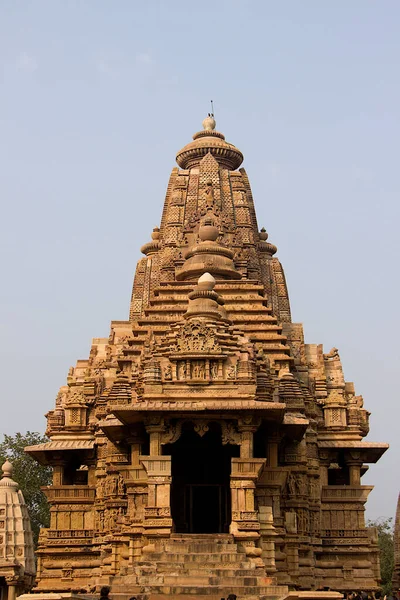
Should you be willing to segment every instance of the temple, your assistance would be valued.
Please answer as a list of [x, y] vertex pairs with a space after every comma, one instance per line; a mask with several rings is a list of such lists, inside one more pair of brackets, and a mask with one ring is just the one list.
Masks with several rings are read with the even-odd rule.
[[160, 223], [141, 250], [144, 255], [137, 264], [128, 321], [112, 321], [109, 338], [94, 338], [88, 360], [78, 360], [57, 396], [54, 410], [47, 414], [49, 442], [26, 449], [41, 463], [53, 466], [53, 485], [44, 490], [51, 507], [51, 526], [40, 533], [36, 591], [95, 591], [102, 585], [111, 584], [113, 598], [128, 598], [133, 594], [226, 596], [230, 591], [240, 596], [280, 598], [289, 590], [378, 590], [379, 562], [376, 535], [364, 525], [365, 504], [372, 487], [360, 484], [368, 463], [376, 463], [388, 445], [363, 441], [368, 432], [369, 414], [351, 382], [345, 381], [338, 349], [325, 353], [321, 345], [305, 344], [302, 325], [291, 321], [290, 303], [283, 269], [265, 229], [259, 230], [249, 180], [242, 166], [243, 154], [220, 133], [211, 114], [191, 142], [179, 151], [170, 177]]
[[15, 600], [17, 596], [27, 592], [31, 589], [34, 583], [36, 569], [31, 525], [25, 500], [17, 482], [12, 479], [13, 470], [11, 462], [7, 460], [2, 466], [3, 475], [0, 483], [0, 600]]

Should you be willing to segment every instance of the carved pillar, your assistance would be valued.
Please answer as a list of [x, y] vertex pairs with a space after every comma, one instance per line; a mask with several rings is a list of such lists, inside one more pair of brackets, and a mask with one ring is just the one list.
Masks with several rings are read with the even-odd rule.
[[242, 431], [242, 440], [240, 448], [240, 457], [244, 459], [253, 457], [253, 432], [250, 428], [249, 430]]
[[133, 566], [135, 562], [139, 561], [141, 559], [142, 551], [142, 543], [140, 537], [136, 536], [138, 537], [132, 537], [129, 542], [129, 566], [131, 567]]
[[257, 430], [261, 422], [261, 420], [257, 418], [253, 417], [253, 415], [249, 415], [239, 419], [238, 424], [238, 430], [241, 434], [240, 457], [244, 459], [253, 458], [253, 442], [254, 434]]
[[273, 433], [268, 437], [267, 448], [267, 461], [268, 467], [278, 467], [278, 452], [280, 437], [277, 433]]
[[361, 453], [357, 451], [353, 451], [345, 454], [345, 460], [347, 465], [349, 469], [349, 481], [350, 485], [357, 486], [361, 486], [361, 468], [362, 464]]
[[157, 456], [161, 455], [161, 436], [165, 430], [165, 426], [163, 418], [158, 416], [153, 417], [155, 418], [150, 418], [146, 424], [146, 430], [150, 437], [150, 456]]
[[8, 583], [8, 596], [7, 600], [16, 600], [16, 589], [17, 583], [13, 581]]
[[258, 514], [255, 510], [255, 492], [256, 484], [266, 464], [266, 459], [257, 459], [231, 458], [231, 481], [232, 515], [230, 530], [236, 539], [249, 540], [258, 540], [260, 536], [260, 524], [258, 518]]
[[261, 556], [265, 566], [266, 572], [269, 574], [275, 573], [277, 570], [275, 562], [275, 538], [277, 535], [273, 522], [273, 516], [272, 507], [268, 506], [260, 506], [259, 511], [261, 541], [260, 545], [261, 545], [262, 552]]
[[170, 504], [171, 470], [171, 456], [151, 455], [153, 456], [141, 456], [141, 462], [147, 473], [148, 479], [148, 504], [144, 509], [144, 533], [149, 537], [163, 537], [171, 535], [172, 523]]
[[299, 574], [298, 530], [298, 518], [295, 511], [285, 512], [285, 518], [286, 540], [285, 546], [286, 552], [288, 573], [293, 577], [297, 577]]
[[63, 467], [64, 466], [59, 463], [53, 468], [53, 486], [59, 486], [63, 485], [63, 480], [62, 482], [63, 474]]
[[324, 451], [320, 451], [319, 453], [320, 467], [319, 465], [320, 475], [320, 487], [328, 485], [328, 470], [331, 460], [331, 456], [329, 452]]
[[134, 467], [139, 467], [140, 465], [140, 460], [139, 460], [141, 444], [140, 442], [132, 442], [129, 440], [131, 444], [131, 465]]
[[361, 465], [359, 462], [353, 461], [355, 462], [348, 461], [349, 473], [350, 485], [355, 486], [360, 486], [361, 484]]

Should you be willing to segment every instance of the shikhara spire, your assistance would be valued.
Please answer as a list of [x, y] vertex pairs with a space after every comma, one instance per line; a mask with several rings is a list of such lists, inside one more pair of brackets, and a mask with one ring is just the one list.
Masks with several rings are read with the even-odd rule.
[[[214, 271], [216, 277], [224, 279], [244, 279], [258, 281], [263, 287], [266, 302], [279, 322], [290, 322], [290, 307], [284, 272], [278, 259], [274, 256], [277, 250], [275, 246], [267, 241], [268, 235], [264, 229], [259, 231], [248, 177], [244, 169], [237, 170], [243, 160], [243, 155], [234, 145], [225, 141], [224, 135], [215, 130], [216, 123], [213, 117], [206, 117], [203, 122], [203, 130], [193, 135], [193, 141], [186, 145], [177, 155], [177, 161], [182, 170], [173, 169], [167, 190], [160, 227], [153, 241], [143, 246], [142, 250], [150, 260], [146, 258], [139, 262], [133, 287], [130, 317], [135, 319], [142, 315], [147, 305], [143, 302], [144, 297], [150, 298], [152, 286], [176, 280], [194, 279], [206, 270]], [[212, 238], [201, 240], [202, 231], [205, 236], [207, 230]], [[224, 272], [223, 262], [229, 271]]]
[[0, 480], [0, 588], [2, 597], [7, 596], [8, 600], [13, 600], [24, 592], [29, 592], [33, 585], [36, 571], [33, 540], [30, 520], [27, 507], [24, 498], [17, 482], [13, 480], [13, 466], [7, 459], [2, 466], [2, 476]]
[[[372, 487], [360, 485], [366, 462], [376, 462], [388, 445], [362, 441], [369, 429], [369, 414], [351, 382], [345, 381], [338, 349], [324, 353], [321, 345], [305, 344], [302, 325], [292, 322], [284, 272], [264, 227], [259, 231], [249, 180], [242, 167], [243, 154], [217, 130], [214, 115], [209, 115], [191, 141], [179, 151], [170, 177], [160, 223], [141, 250], [144, 256], [137, 264], [128, 321], [112, 321], [109, 338], [94, 338], [88, 360], [78, 360], [56, 398], [56, 409], [47, 413], [50, 442], [26, 449], [42, 463], [54, 466], [54, 483], [45, 491], [52, 506], [51, 526], [41, 537], [38, 590], [91, 590], [103, 583], [111, 583], [113, 599], [145, 591], [154, 594], [210, 594], [213, 600], [232, 592], [232, 578], [219, 568], [228, 555], [237, 594], [281, 598], [290, 587], [373, 590], [379, 583], [378, 546], [364, 522], [364, 505]], [[201, 572], [193, 576], [193, 563]]]

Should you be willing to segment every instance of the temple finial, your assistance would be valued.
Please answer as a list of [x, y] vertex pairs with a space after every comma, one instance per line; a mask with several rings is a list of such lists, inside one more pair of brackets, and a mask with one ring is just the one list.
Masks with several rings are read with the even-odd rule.
[[6, 460], [4, 464], [2, 466], [2, 473], [3, 471], [2, 477], [12, 478], [13, 467], [11, 463], [7, 460]]
[[215, 130], [216, 124], [213, 113], [208, 113], [208, 116], [203, 120], [202, 124], [205, 131], [211, 131]]
[[210, 291], [214, 289], [216, 282], [215, 278], [210, 274], [211, 273], [206, 272], [199, 278], [197, 283], [199, 289], [205, 289]]

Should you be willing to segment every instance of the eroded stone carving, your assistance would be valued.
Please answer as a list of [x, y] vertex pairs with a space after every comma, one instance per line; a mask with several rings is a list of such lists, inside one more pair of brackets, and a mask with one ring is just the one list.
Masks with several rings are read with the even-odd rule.
[[[49, 442], [27, 450], [41, 461], [54, 467], [53, 485], [44, 491], [52, 505], [50, 528], [41, 531], [37, 591], [93, 590], [99, 581], [129, 585], [152, 594], [161, 586], [171, 591], [185, 568], [189, 553], [194, 562], [207, 561], [229, 545], [230, 565], [238, 588], [247, 587], [246, 577], [254, 578], [253, 597], [266, 596], [268, 583], [289, 582], [295, 589], [326, 588], [375, 590], [379, 578], [377, 542], [365, 527], [364, 508], [370, 487], [360, 485], [364, 463], [377, 461], [386, 447], [362, 440], [368, 431], [369, 414], [351, 382], [346, 382], [337, 348], [325, 354], [321, 345], [305, 344], [302, 325], [292, 323], [284, 271], [266, 231], [258, 228], [250, 184], [244, 169], [238, 170], [244, 156], [215, 129], [215, 119], [209, 116], [204, 127], [177, 155], [180, 168], [172, 171], [161, 221], [142, 248], [145, 255], [138, 263], [133, 286], [129, 321], [113, 321], [108, 338], [94, 338], [88, 358], [69, 370], [66, 385], [60, 389], [55, 409], [47, 413]], [[214, 533], [230, 533], [234, 539], [218, 535], [205, 541], [191, 537], [191, 546], [170, 536], [209, 530], [211, 522]], [[0, 512], [0, 558], [12, 557], [6, 526], [9, 516]], [[214, 567], [218, 560], [207, 569], [222, 595], [232, 592], [232, 581]], [[172, 572], [166, 575], [158, 556], [167, 556]], [[200, 591], [187, 569], [188, 585], [200, 596]], [[16, 545], [15, 556], [22, 560], [21, 545]]]

